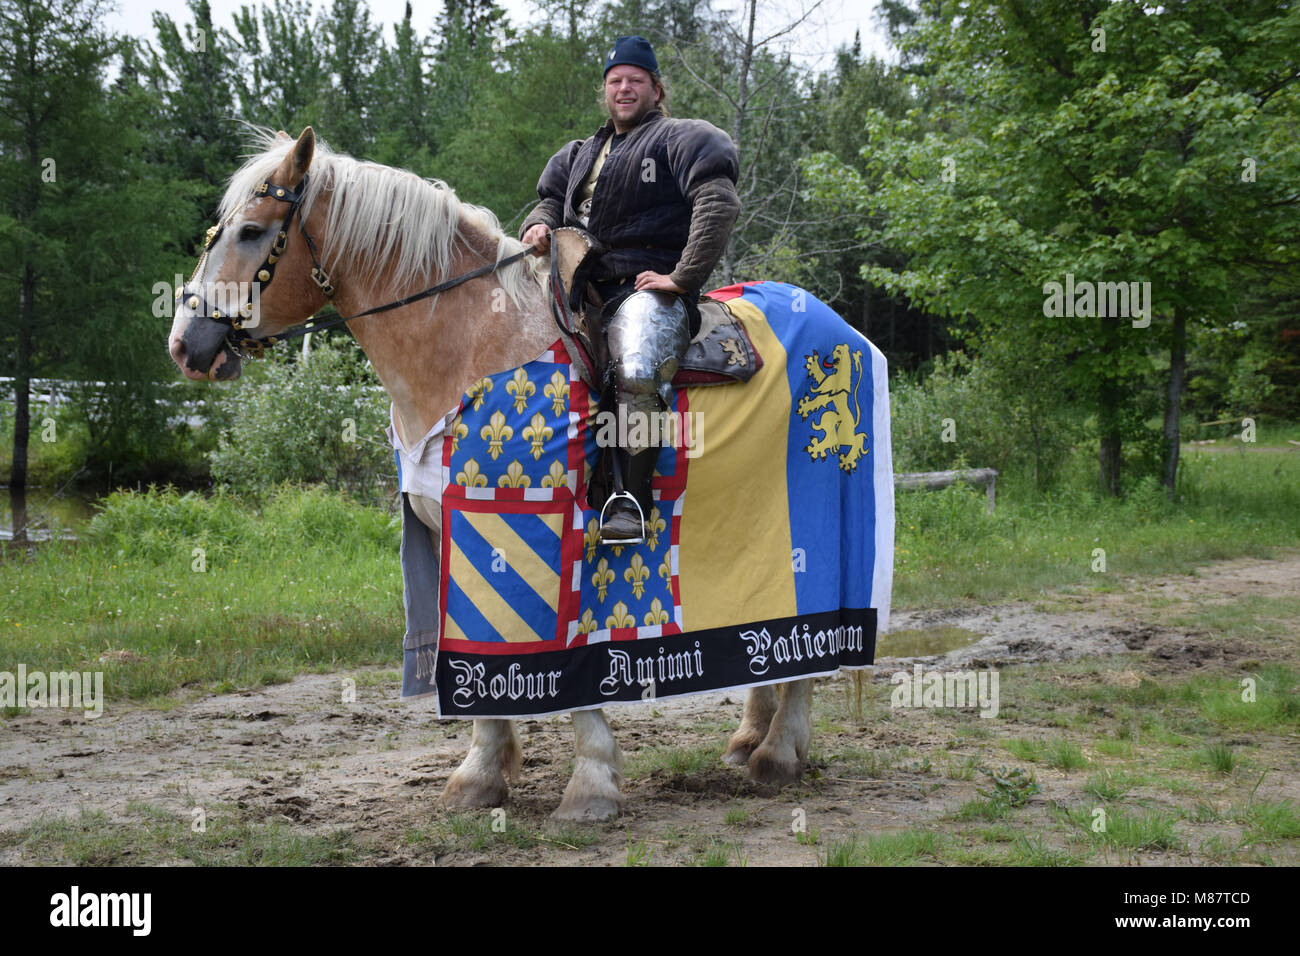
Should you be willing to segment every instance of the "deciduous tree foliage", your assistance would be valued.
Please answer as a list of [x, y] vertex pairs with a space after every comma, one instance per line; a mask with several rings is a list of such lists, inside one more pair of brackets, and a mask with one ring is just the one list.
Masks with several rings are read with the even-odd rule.
[[[1064, 385], [1089, 401], [1096, 417], [1101, 484], [1111, 494], [1119, 493], [1123, 442], [1153, 440], [1146, 420], [1162, 397], [1165, 410], [1163, 479], [1172, 493], [1177, 473], [1179, 422], [1189, 328], [1241, 319], [1248, 287], [1295, 270], [1300, 149], [1296, 134], [1300, 8], [1268, 2], [1144, 4], [1093, 0], [964, 1], [923, 4], [903, 19], [902, 41], [931, 109], [897, 118], [878, 108], [868, 112], [862, 152], [866, 173], [824, 156], [814, 174], [821, 192], [855, 196], [868, 238], [908, 256], [905, 267], [867, 266], [866, 277], [940, 311], [971, 318], [986, 337], [1019, 344], [1067, 370]], [[1134, 328], [1129, 319], [1044, 314], [1044, 283], [1065, 281], [1067, 273], [1083, 281], [1150, 282], [1153, 312], [1149, 328]], [[1152, 395], [1142, 384], [1157, 365], [1168, 367], [1164, 396]]]

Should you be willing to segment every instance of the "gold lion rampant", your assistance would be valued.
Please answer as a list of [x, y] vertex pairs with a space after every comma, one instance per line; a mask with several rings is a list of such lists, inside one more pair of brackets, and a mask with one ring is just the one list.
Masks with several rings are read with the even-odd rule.
[[[856, 432], [860, 416], [860, 407], [857, 400], [857, 389], [861, 379], [861, 351], [850, 353], [848, 345], [841, 343], [834, 348], [831, 363], [832, 371], [828, 373], [823, 369], [822, 360], [816, 351], [806, 357], [805, 366], [815, 382], [798, 403], [797, 410], [802, 419], [807, 419], [813, 411], [831, 406], [820, 418], [812, 423], [813, 430], [823, 432], [820, 438], [814, 435], [805, 449], [813, 460], [825, 458], [829, 453], [846, 448], [838, 457], [841, 469], [852, 473], [860, 458], [867, 453], [865, 434]], [[855, 413], [850, 411], [849, 400], [852, 391]]]

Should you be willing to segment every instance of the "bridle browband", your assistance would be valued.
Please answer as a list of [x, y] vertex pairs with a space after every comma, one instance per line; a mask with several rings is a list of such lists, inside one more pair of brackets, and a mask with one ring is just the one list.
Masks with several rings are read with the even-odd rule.
[[[304, 324], [261, 339], [250, 334], [243, 323], [252, 316], [252, 301], [245, 303], [236, 315], [226, 314], [215, 308], [208, 310], [203, 294], [192, 294], [186, 304], [198, 313], [230, 328], [225, 341], [235, 352], [259, 359], [267, 346], [332, 327], [363, 317], [396, 309], [433, 296], [520, 260], [534, 249], [529, 246], [519, 252], [452, 278], [407, 297], [348, 316], [336, 312], [307, 320]], [[327, 299], [332, 300], [335, 290], [319, 259], [318, 247], [306, 231], [300, 209], [306, 193], [308, 178], [305, 174], [296, 190], [264, 181], [254, 189], [254, 198], [268, 197], [289, 205], [270, 251], [254, 276], [258, 299], [262, 289], [273, 279], [277, 262], [285, 252], [293, 219], [297, 217], [299, 229], [307, 245], [313, 264], [311, 276]], [[204, 248], [190, 281], [202, 278], [210, 251], [234, 216], [230, 216], [224, 223], [209, 228], [205, 236]]]

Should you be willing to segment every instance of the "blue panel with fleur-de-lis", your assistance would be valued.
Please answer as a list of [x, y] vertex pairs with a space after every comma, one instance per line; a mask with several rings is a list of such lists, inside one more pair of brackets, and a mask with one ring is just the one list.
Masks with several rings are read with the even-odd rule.
[[473, 488], [539, 489], [567, 487], [570, 480], [567, 441], [570, 422], [569, 398], [570, 386], [570, 365], [540, 360], [479, 380], [466, 392], [462, 411], [448, 429], [453, 444], [449, 477], [452, 484]]
[[603, 638], [613, 628], [642, 628], [675, 624], [675, 616], [672, 583], [676, 570], [671, 541], [674, 500], [657, 500], [647, 519], [647, 539], [639, 545], [621, 546], [597, 545], [599, 511], [588, 509], [583, 510], [584, 544], [581, 561], [579, 634], [586, 634], [589, 640]]

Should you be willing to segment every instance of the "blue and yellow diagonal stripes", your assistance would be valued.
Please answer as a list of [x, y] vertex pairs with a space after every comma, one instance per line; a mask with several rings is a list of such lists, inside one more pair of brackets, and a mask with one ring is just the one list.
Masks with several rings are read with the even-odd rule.
[[560, 536], [564, 519], [562, 514], [494, 513], [451, 510], [449, 572], [446, 618], [448, 638], [475, 641], [535, 641], [555, 639], [560, 585]]

